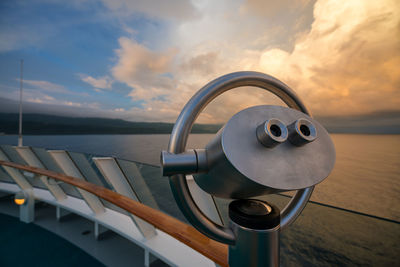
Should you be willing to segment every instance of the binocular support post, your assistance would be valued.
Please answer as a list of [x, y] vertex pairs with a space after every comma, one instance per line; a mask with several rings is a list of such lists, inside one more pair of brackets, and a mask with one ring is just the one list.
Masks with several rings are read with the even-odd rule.
[[236, 267], [247, 266], [251, 267], [262, 266], [268, 267], [279, 266], [280, 252], [280, 212], [278, 208], [264, 201], [250, 199], [246, 200], [236, 200], [230, 203], [229, 207], [230, 227], [233, 231], [236, 237], [236, 243], [229, 246], [229, 257], [228, 261], [230, 267]]

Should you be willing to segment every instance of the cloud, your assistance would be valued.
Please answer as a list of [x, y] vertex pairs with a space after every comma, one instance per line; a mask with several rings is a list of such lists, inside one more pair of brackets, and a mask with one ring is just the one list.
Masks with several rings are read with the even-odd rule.
[[[87, 102], [81, 103], [65, 101], [57, 101], [53, 103], [44, 102], [40, 98], [36, 99], [30, 99], [30, 101], [24, 101], [23, 105], [23, 109], [24, 113], [30, 113], [47, 114], [63, 116], [84, 117], [101, 117], [116, 118], [115, 113], [109, 110], [101, 109], [98, 103], [94, 102]], [[17, 100], [8, 98], [4, 98], [0, 96], [0, 112], [13, 113], [18, 113], [19, 101]]]
[[95, 88], [96, 89], [111, 89], [112, 87], [113, 80], [108, 76], [104, 76], [96, 78], [93, 77], [88, 75], [82, 74], [78, 74], [78, 75], [81, 79], [83, 81], [89, 84]]
[[[27, 102], [35, 103], [40, 104], [47, 104], [63, 106], [80, 107], [84, 105], [84, 106], [93, 108], [99, 106], [92, 103], [84, 103], [65, 100], [56, 98], [42, 92], [35, 90], [27, 89], [23, 91], [23, 100]], [[14, 99], [18, 99], [17, 96], [17, 92], [16, 90], [14, 94], [9, 94], [3, 97], [5, 97]]]
[[256, 15], [262, 17], [273, 17], [284, 16], [289, 12], [293, 12], [294, 10], [303, 8], [309, 3], [315, 1], [305, 0], [284, 0], [276, 1], [254, 0], [246, 0], [240, 8], [240, 12], [246, 14], [252, 15]]
[[174, 80], [167, 75], [172, 69], [172, 61], [177, 51], [175, 49], [171, 49], [161, 52], [152, 51], [143, 45], [139, 44], [135, 40], [124, 37], [119, 39], [120, 48], [116, 52], [118, 59], [118, 63], [112, 68], [112, 72], [115, 79], [128, 85], [133, 88], [134, 88], [130, 94], [135, 100], [143, 100], [147, 101], [162, 95], [170, 94], [174, 87]]
[[23, 35], [19, 29], [14, 29], [10, 31], [0, 30], [0, 52], [6, 52], [18, 49], [24, 47], [32, 45], [32, 46], [38, 44], [41, 39], [38, 35], [28, 31], [24, 31]]
[[66, 90], [64, 86], [47, 81], [39, 80], [23, 80], [23, 83], [49, 92], [58, 93], [72, 93], [68, 90]]
[[[203, 13], [197, 20], [186, 21], [179, 24], [169, 32], [170, 38], [163, 42], [165, 49], [153, 49], [145, 43], [140, 43], [131, 37], [123, 37], [119, 39], [120, 48], [116, 50], [117, 62], [112, 69], [113, 76], [117, 81], [122, 82], [133, 88], [129, 95], [135, 100], [144, 100], [141, 108], [135, 108], [130, 111], [139, 117], [154, 120], [174, 121], [185, 104], [194, 93], [212, 79], [229, 72], [252, 68], [252, 65], [245, 62], [242, 58], [248, 59], [253, 58], [253, 63], [258, 61], [253, 51], [244, 49], [236, 34], [233, 30], [236, 26], [244, 31], [250, 28], [248, 24], [245, 28], [241, 27], [238, 19], [234, 17], [232, 12], [237, 12], [237, 2], [232, 7], [228, 5], [229, 20], [226, 20], [226, 14], [222, 11], [225, 6], [208, 2], [203, 6], [195, 6]], [[219, 122], [231, 114], [232, 107], [225, 109], [218, 105], [214, 109], [209, 109], [199, 118], [199, 122]], [[219, 101], [222, 105], [226, 102], [235, 103], [234, 107], [243, 107], [243, 101]], [[250, 103], [258, 102], [258, 94], [247, 94], [247, 98], [254, 99]], [[219, 110], [218, 116], [213, 115], [214, 110]], [[214, 10], [210, 10], [210, 6], [216, 6]], [[239, 96], [238, 100], [247, 99]], [[212, 21], [207, 20], [215, 15]], [[228, 114], [223, 118], [220, 114]], [[228, 32], [223, 29], [230, 29]]]
[[216, 69], [216, 63], [218, 59], [218, 52], [214, 52], [210, 51], [212, 52], [207, 52], [203, 54], [195, 55], [180, 64], [180, 71], [197, 74], [198, 75], [209, 75], [215, 73]]
[[400, 5], [394, 1], [348, 1], [341, 3], [334, 1], [318, 1], [314, 8], [314, 21], [310, 32], [297, 41], [294, 49], [291, 53], [274, 49], [265, 50], [262, 54], [260, 60], [260, 69], [278, 76], [298, 91], [314, 113], [321, 115], [334, 115], [357, 114], [386, 109], [398, 109], [400, 102], [400, 69], [395, 66], [400, 66], [400, 31], [399, 27], [400, 19]]
[[[78, 92], [69, 90], [62, 85], [47, 81], [39, 80], [27, 80], [23, 79], [24, 94], [25, 94], [30, 91], [34, 94], [44, 94], [42, 93], [51, 94], [55, 94], [72, 95], [83, 96], [87, 97], [88, 95], [87, 93], [83, 92]], [[31, 86], [35, 89], [29, 88], [25, 85]], [[15, 90], [19, 90], [19, 88], [11, 88]]]
[[[136, 100], [144, 100], [143, 107], [128, 111], [142, 118], [164, 120], [174, 120], [187, 100], [199, 89], [213, 79], [230, 72], [244, 70], [261, 71], [272, 75], [286, 83], [297, 92], [314, 114], [322, 116], [360, 114], [389, 109], [398, 110], [400, 105], [400, 27], [400, 7], [397, 1], [340, 1], [320, 0], [315, 3], [311, 1], [297, 1], [284, 13], [290, 2], [284, 1], [273, 5], [272, 11], [260, 8], [261, 1], [233, 2], [229, 5], [223, 2], [205, 1], [195, 6], [201, 14], [198, 18], [178, 24], [169, 32], [170, 37], [161, 52], [155, 51], [131, 38], [123, 37], [119, 39], [120, 48], [116, 51], [117, 62], [112, 71], [114, 78], [129, 85], [132, 89], [130, 96]], [[240, 109], [257, 104], [280, 103], [277, 99], [262, 91], [247, 88], [235, 90], [220, 97], [207, 108], [199, 118], [200, 122], [223, 122]], [[276, 14], [283, 14], [290, 30], [286, 31], [273, 21]], [[310, 9], [313, 13], [306, 17], [296, 11], [298, 9], [306, 11]], [[276, 38], [282, 38], [291, 44], [281, 45], [276, 44]], [[289, 37], [293, 32], [295, 37]]]
[[30, 97], [26, 98], [26, 102], [34, 103], [39, 104], [47, 104], [63, 106], [74, 107], [82, 107], [83, 105], [92, 107], [93, 108], [94, 106], [89, 103], [84, 103], [68, 101], [58, 100], [50, 96], [46, 95], [41, 95], [43, 96], [35, 97]]
[[39, 103], [52, 102], [56, 99], [48, 95], [42, 95], [40, 99], [40, 97], [29, 97], [26, 101], [35, 103]]
[[[239, 1], [177, 1], [159, 2], [149, 1], [101, 0], [105, 7], [117, 18], [125, 32], [119, 39], [114, 59], [107, 75], [95, 77], [79, 73], [80, 78], [98, 91], [111, 89], [113, 82], [122, 82], [131, 88], [129, 95], [137, 105], [131, 109], [122, 110], [117, 106], [110, 109], [121, 115], [144, 120], [161, 121], [174, 121], [185, 104], [196, 91], [213, 79], [231, 72], [245, 70], [261, 71], [277, 77], [296, 91], [315, 115], [323, 116], [364, 114], [381, 110], [400, 110], [400, 3], [394, 0], [368, 1], [299, 0], [295, 1], [284, 0], [276, 2], [257, 0]], [[224, 122], [237, 111], [252, 105], [281, 103], [277, 99], [262, 91], [251, 88], [241, 88], [225, 94], [212, 102], [199, 119], [200, 122]], [[31, 100], [49, 102], [45, 95], [54, 97], [53, 93], [73, 93], [61, 85], [46, 81], [26, 80], [25, 84], [40, 89], [30, 94]], [[11, 31], [0, 31], [7, 35], [1, 39], [7, 48], [17, 41]], [[78, 7], [88, 5], [84, 0], [78, 0], [74, 5]]]
[[197, 16], [198, 14], [195, 8], [190, 1], [178, 0], [166, 1], [144, 0], [102, 0], [105, 6], [111, 10], [117, 13], [118, 16], [128, 16], [134, 14], [144, 14], [151, 17], [155, 18], [168, 19], [175, 19], [182, 20], [191, 19]]
[[[82, 92], [74, 92], [66, 89], [64, 86], [47, 81], [35, 80], [24, 80], [23, 95], [23, 101], [30, 103], [42, 104], [51, 105], [55, 105], [60, 106], [60, 110], [64, 109], [61, 106], [93, 108], [99, 109], [100, 107], [98, 103], [94, 102], [90, 102], [76, 101], [66, 100], [65, 97], [58, 97], [57, 94], [61, 94], [71, 96], [77, 96], [81, 99], [85, 99], [82, 97], [87, 97], [87, 94]], [[19, 87], [11, 86], [0, 84], [0, 98], [11, 99], [13, 101], [19, 101], [20, 94]]]

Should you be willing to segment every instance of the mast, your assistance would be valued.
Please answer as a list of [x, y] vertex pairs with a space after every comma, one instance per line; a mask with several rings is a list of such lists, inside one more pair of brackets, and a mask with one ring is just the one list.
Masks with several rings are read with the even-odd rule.
[[23, 83], [23, 59], [21, 59], [20, 66], [20, 95], [19, 112], [19, 128], [18, 145], [19, 147], [23, 146], [22, 131], [22, 101]]

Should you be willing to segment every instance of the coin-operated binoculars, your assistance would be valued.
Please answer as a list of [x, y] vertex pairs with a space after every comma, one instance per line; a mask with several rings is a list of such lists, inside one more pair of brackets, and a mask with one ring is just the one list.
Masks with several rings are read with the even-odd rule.
[[[314, 186], [327, 177], [333, 168], [335, 161], [335, 151], [334, 146], [326, 130], [315, 120], [309, 116], [309, 112], [299, 98], [288, 86], [271, 76], [256, 72], [235, 72], [221, 77], [209, 83], [195, 94], [186, 105], [179, 116], [172, 131], [168, 151], [161, 152], [161, 163], [164, 176], [170, 176], [170, 183], [176, 202], [189, 222], [201, 232], [211, 238], [229, 245], [229, 266], [279, 266], [279, 233], [296, 219], [304, 208], [312, 193]], [[223, 92], [242, 86], [253, 86], [265, 89], [280, 97], [290, 108], [264, 105], [247, 108], [234, 115], [222, 128], [204, 149], [185, 150], [188, 136], [195, 120], [206, 105]], [[222, 226], [213, 222], [200, 211], [190, 193], [186, 180], [185, 174], [193, 174], [196, 183], [205, 191], [214, 196], [233, 199], [229, 206], [229, 214], [230, 222], [228, 226]], [[272, 204], [260, 200], [252, 199], [257, 196], [292, 190], [298, 190], [282, 211]]]

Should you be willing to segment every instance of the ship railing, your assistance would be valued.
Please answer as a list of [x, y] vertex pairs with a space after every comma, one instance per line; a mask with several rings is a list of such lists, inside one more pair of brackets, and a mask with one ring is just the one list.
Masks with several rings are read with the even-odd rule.
[[[15, 193], [22, 191], [29, 192], [33, 199], [43, 201], [55, 206], [57, 219], [61, 218], [66, 211], [75, 213], [94, 222], [94, 231], [97, 239], [103, 230], [111, 230], [117, 233], [144, 248], [145, 252], [145, 267], [150, 265], [150, 254], [173, 266], [227, 266], [227, 246], [208, 238], [186, 223], [176, 218], [161, 211], [142, 174], [147, 172], [159, 174], [159, 170], [155, 167], [110, 157], [95, 157], [88, 155], [60, 150], [46, 150], [41, 148], [21, 147], [2, 145], [0, 149], [0, 191]], [[29, 221], [29, 215], [24, 214], [24, 218]], [[206, 200], [204, 198], [199, 201], [204, 204]], [[203, 197], [197, 192], [198, 197]], [[170, 205], [173, 200], [169, 199]]]
[[[191, 227], [180, 212], [171, 193], [168, 178], [162, 177], [159, 167], [112, 157], [103, 157], [73, 152], [48, 150], [34, 147], [17, 147], [2, 145], [0, 149], [0, 191], [15, 193], [21, 190], [33, 190], [35, 198], [56, 206], [57, 218], [62, 217], [66, 210], [80, 215], [94, 222], [95, 237], [100, 235], [102, 229], [110, 229], [144, 248], [146, 266], [148, 266], [151, 254], [173, 266], [215, 266], [215, 262], [222, 266], [227, 265], [227, 247], [204, 236]], [[351, 265], [374, 266], [400, 266], [400, 223], [394, 218], [385, 218], [359, 210], [351, 210], [346, 206], [339, 207], [310, 200], [303, 212], [293, 225], [281, 234], [281, 266], [347, 266]], [[230, 200], [211, 197], [199, 188], [190, 176], [187, 182], [195, 201], [204, 213], [218, 223], [225, 225], [228, 221], [227, 206]], [[285, 193], [257, 197], [271, 202], [282, 208], [291, 198]], [[52, 177], [54, 174], [68, 180], [68, 182]], [[65, 194], [65, 198], [61, 198], [58, 194]], [[57, 185], [61, 190], [53, 189]], [[396, 209], [395, 202], [391, 209]], [[97, 209], [101, 204], [104, 209]], [[141, 217], [140, 213], [147, 217]]]

